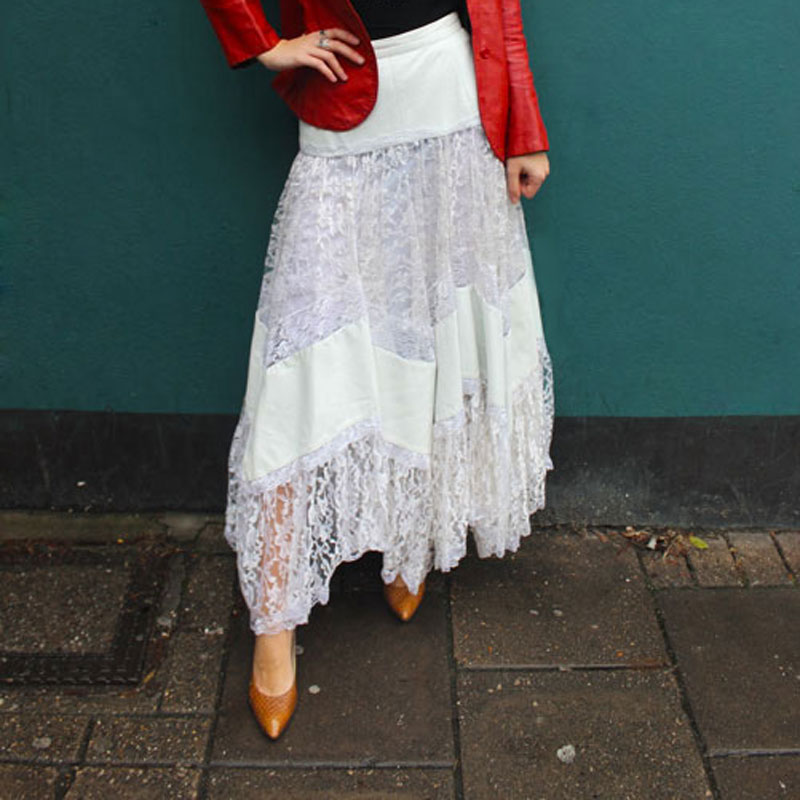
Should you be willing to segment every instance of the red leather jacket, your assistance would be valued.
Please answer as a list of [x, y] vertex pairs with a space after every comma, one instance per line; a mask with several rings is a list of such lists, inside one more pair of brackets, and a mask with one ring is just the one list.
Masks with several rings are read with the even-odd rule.
[[[360, 40], [355, 49], [365, 57], [364, 64], [358, 65], [341, 55], [337, 55], [348, 75], [349, 81], [332, 82], [315, 68], [304, 66], [278, 72], [271, 85], [300, 119], [321, 128], [344, 130], [354, 127], [364, 120], [373, 108], [377, 96], [378, 80], [376, 56], [364, 23], [349, 0], [280, 0], [281, 36], [266, 20], [260, 0], [201, 0], [230, 66], [236, 68], [252, 63], [254, 58], [284, 39], [294, 38], [306, 32], [335, 27], [351, 30]], [[481, 121], [492, 149], [499, 159], [545, 150], [549, 147], [531, 71], [521, 17], [520, 0], [466, 0], [476, 75]]]

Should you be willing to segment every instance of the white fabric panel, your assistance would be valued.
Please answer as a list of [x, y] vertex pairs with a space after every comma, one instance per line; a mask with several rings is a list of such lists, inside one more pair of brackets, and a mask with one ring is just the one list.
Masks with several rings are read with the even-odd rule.
[[252, 481], [324, 445], [350, 426], [362, 420], [379, 419], [382, 435], [391, 443], [419, 453], [430, 454], [432, 447], [433, 407], [436, 421], [453, 416], [463, 409], [463, 381], [486, 376], [488, 405], [507, 407], [515, 385], [535, 367], [538, 357], [536, 338], [538, 308], [530, 269], [510, 290], [511, 330], [504, 338], [501, 312], [487, 303], [470, 286], [457, 288], [457, 310], [435, 325], [436, 362], [408, 359], [372, 344], [367, 318], [345, 326], [331, 335], [264, 369], [262, 349], [265, 336], [262, 324], [256, 314], [251, 350], [246, 402], [253, 421], [254, 434], [245, 449], [244, 474]]
[[[256, 406], [251, 410], [254, 432], [245, 451], [243, 468], [246, 479], [255, 479], [320, 446], [342, 429], [362, 419], [374, 417], [377, 411], [378, 385], [366, 317], [356, 323], [345, 326], [325, 339], [292, 355], [263, 371], [261, 352], [254, 352], [249, 365], [255, 373], [247, 379], [258, 386], [255, 396]], [[253, 337], [256, 344], [263, 342], [263, 333]], [[263, 328], [261, 321], [256, 316], [255, 329]]]

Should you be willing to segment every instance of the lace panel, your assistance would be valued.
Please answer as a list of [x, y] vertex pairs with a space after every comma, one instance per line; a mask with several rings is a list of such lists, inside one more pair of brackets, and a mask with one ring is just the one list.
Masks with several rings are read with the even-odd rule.
[[297, 153], [277, 205], [267, 252], [257, 314], [270, 333], [263, 352], [265, 368], [368, 314], [374, 343], [405, 358], [425, 360], [434, 359], [433, 326], [456, 308], [455, 287], [471, 285], [485, 301], [501, 310], [506, 334], [509, 328], [508, 290], [525, 273], [526, 264], [519, 254], [528, 244], [522, 207], [508, 203], [503, 165], [492, 152], [480, 125], [442, 136], [400, 144], [360, 154], [326, 157]]
[[543, 338], [537, 342], [539, 365], [514, 391], [510, 413], [502, 406], [486, 406], [486, 381], [465, 381], [463, 411], [435, 424], [433, 449], [430, 457], [395, 447], [382, 439], [378, 420], [363, 420], [318, 450], [257, 481], [244, 480], [239, 466], [250, 423], [246, 413], [241, 414], [231, 448], [225, 537], [236, 553], [241, 589], [251, 613], [251, 628], [256, 634], [277, 632], [307, 622], [314, 604], [329, 602], [329, 582], [338, 564], [357, 559], [370, 549], [383, 552], [382, 580], [389, 582], [399, 574], [413, 592], [432, 567], [447, 572], [466, 554], [467, 526], [471, 527], [480, 558], [517, 550], [521, 539], [530, 533], [530, 515], [545, 505], [545, 473], [554, 467], [549, 454], [554, 410], [552, 364]]

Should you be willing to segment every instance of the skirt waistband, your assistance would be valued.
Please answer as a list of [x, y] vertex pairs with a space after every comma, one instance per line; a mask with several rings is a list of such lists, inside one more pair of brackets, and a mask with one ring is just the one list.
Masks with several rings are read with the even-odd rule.
[[373, 40], [378, 65], [378, 92], [375, 105], [365, 120], [353, 128], [341, 131], [320, 128], [299, 120], [299, 150], [310, 155], [330, 156], [361, 153], [392, 145], [445, 135], [481, 123], [477, 87], [470, 34], [462, 24], [458, 13], [454, 11], [430, 23], [396, 35]]

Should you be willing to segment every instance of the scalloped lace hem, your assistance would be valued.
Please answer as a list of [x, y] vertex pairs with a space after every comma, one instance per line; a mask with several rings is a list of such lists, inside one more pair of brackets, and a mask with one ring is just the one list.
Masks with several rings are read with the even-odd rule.
[[486, 405], [486, 379], [464, 380], [464, 407], [452, 417], [435, 421], [431, 455], [412, 452], [384, 439], [378, 418], [361, 420], [318, 449], [255, 481], [246, 481], [241, 470], [242, 455], [251, 430], [246, 408], [242, 410], [231, 444], [225, 538], [236, 553], [241, 591], [250, 611], [250, 626], [255, 634], [270, 634], [307, 623], [314, 605], [329, 603], [331, 577], [341, 563], [355, 560], [372, 550], [383, 553], [382, 581], [389, 583], [399, 574], [413, 592], [432, 568], [448, 572], [466, 555], [468, 529], [472, 530], [479, 558], [518, 551], [521, 539], [531, 533], [530, 516], [545, 505], [546, 473], [554, 466], [549, 454], [554, 415], [552, 365], [544, 339], [537, 340], [538, 366], [514, 388], [509, 407]]

